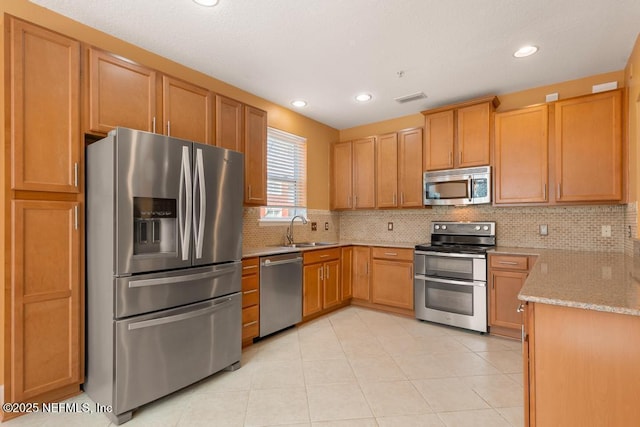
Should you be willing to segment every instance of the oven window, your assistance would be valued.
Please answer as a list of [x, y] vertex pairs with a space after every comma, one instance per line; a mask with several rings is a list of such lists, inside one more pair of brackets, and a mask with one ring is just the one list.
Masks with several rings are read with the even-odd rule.
[[469, 198], [468, 189], [468, 180], [459, 180], [457, 181], [452, 181], [433, 183], [427, 183], [426, 186], [427, 199], [452, 199]]
[[458, 258], [442, 256], [425, 256], [425, 275], [430, 276], [448, 278], [469, 280], [473, 280], [473, 259], [469, 258]]
[[428, 281], [425, 281], [425, 307], [436, 310], [469, 316], [473, 316], [473, 286], [465, 286]]

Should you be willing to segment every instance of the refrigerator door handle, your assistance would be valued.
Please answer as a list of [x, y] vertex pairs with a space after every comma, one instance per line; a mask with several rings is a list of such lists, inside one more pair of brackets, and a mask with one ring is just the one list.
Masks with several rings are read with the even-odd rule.
[[195, 238], [196, 259], [202, 258], [204, 238], [205, 233], [204, 233], [206, 209], [206, 192], [204, 172], [203, 152], [201, 148], [197, 148], [196, 152], [194, 182], [194, 188], [198, 185], [199, 191], [200, 204], [199, 213], [199, 218], [196, 223], [196, 213], [194, 208], [193, 217], [193, 223]]
[[[192, 203], [192, 185], [191, 178], [190, 155], [190, 151], [188, 146], [182, 146], [182, 157], [180, 178], [179, 207], [178, 211], [179, 221], [180, 242], [182, 253], [182, 260], [189, 260], [189, 251], [191, 227]], [[182, 202], [186, 196], [186, 203]]]
[[128, 288], [136, 288], [160, 285], [166, 285], [182, 283], [186, 283], [199, 280], [216, 278], [232, 274], [236, 271], [238, 263], [233, 263], [228, 267], [214, 269], [216, 270], [206, 272], [168, 277], [163, 277], [150, 279], [134, 280], [130, 280], [128, 284]]
[[133, 330], [150, 327], [187, 320], [196, 317], [207, 315], [219, 310], [229, 304], [233, 301], [233, 297], [226, 297], [226, 298], [215, 301], [209, 307], [171, 316], [136, 322], [128, 325], [128, 330]]

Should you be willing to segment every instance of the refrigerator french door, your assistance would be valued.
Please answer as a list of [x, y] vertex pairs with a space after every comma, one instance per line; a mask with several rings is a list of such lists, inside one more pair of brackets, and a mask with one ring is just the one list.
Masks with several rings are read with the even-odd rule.
[[241, 352], [241, 274], [243, 171], [243, 155], [237, 152], [136, 130], [117, 128], [105, 138], [87, 147], [87, 376], [84, 389], [94, 401], [114, 408], [107, 416], [117, 424], [128, 421], [136, 408], [226, 368], [238, 368]]

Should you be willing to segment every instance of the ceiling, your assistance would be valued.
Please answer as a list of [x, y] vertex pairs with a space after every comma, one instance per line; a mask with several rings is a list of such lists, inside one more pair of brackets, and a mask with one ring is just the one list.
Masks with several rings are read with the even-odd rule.
[[[35, 3], [288, 108], [293, 99], [305, 99], [309, 105], [295, 111], [337, 129], [342, 129], [415, 113], [425, 109], [488, 94], [501, 94], [624, 68], [640, 28], [640, 0], [254, 0], [220, 0], [216, 7], [200, 7], [191, 0], [30, 0]], [[539, 52], [531, 57], [516, 59], [511, 54], [525, 43], [540, 46]], [[402, 104], [395, 102], [394, 98], [423, 91], [429, 98]], [[373, 101], [359, 104], [353, 97], [362, 92], [373, 94]]]

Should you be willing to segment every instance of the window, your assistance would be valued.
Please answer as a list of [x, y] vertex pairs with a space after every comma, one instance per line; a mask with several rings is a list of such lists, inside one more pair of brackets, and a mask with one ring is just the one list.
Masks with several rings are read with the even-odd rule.
[[267, 206], [261, 208], [260, 216], [262, 221], [287, 221], [297, 214], [306, 217], [306, 139], [301, 137], [268, 127], [267, 136]]

